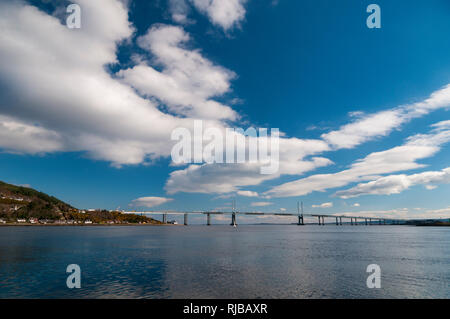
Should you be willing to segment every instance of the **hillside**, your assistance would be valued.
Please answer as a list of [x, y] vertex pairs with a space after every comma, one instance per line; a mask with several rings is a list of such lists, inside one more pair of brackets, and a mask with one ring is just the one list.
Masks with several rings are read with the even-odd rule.
[[161, 223], [148, 217], [131, 214], [123, 214], [117, 211], [100, 210], [88, 211], [80, 210], [54, 197], [38, 191], [31, 188], [18, 186], [6, 183], [0, 181], [0, 218], [3, 222], [10, 223], [14, 223], [22, 220], [33, 223], [57, 223], [61, 224], [92, 223], [100, 224], [105, 223], [111, 224], [134, 223], [142, 223], [159, 224]]
[[27, 187], [23, 187], [0, 182], [0, 216], [4, 218], [27, 218], [31, 217], [51, 219], [56, 219], [61, 217], [64, 212], [77, 211], [72, 206], [54, 197]]

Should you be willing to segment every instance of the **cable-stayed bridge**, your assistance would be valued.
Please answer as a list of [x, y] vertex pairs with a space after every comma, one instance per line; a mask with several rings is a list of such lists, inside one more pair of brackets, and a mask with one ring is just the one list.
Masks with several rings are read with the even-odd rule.
[[162, 215], [162, 223], [167, 223], [167, 215], [184, 215], [184, 225], [188, 226], [188, 215], [206, 215], [206, 225], [211, 225], [211, 215], [230, 215], [231, 221], [230, 225], [235, 226], [237, 225], [237, 216], [241, 215], [252, 216], [272, 216], [291, 217], [293, 216], [298, 218], [298, 225], [307, 225], [304, 221], [304, 217], [308, 217], [317, 218], [317, 224], [321, 225], [325, 225], [325, 217], [329, 222], [331, 218], [331, 224], [340, 225], [371, 225], [402, 224], [407, 221], [404, 219], [397, 219], [376, 217], [358, 216], [353, 216], [345, 214], [340, 215], [338, 214], [328, 214], [306, 213], [292, 213], [258, 212], [241, 212], [237, 211], [231, 212], [209, 211], [194, 211], [190, 212], [170, 211], [129, 211], [127, 212], [122, 212], [127, 214], [150, 215]]

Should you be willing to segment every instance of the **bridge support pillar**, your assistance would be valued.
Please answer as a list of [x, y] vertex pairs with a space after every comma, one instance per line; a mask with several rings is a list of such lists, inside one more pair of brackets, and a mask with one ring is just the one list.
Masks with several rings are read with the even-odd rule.
[[163, 214], [163, 223], [166, 224], [167, 222], [167, 214], [165, 214], [167, 213]]
[[324, 216], [322, 216], [322, 226], [324, 226], [325, 225]]
[[304, 222], [303, 215], [299, 215], [298, 218], [298, 225], [304, 225]]
[[365, 225], [368, 225], [367, 218], [365, 220]]
[[184, 225], [187, 226], [188, 224], [188, 215], [186, 212], [184, 215]]
[[318, 225], [321, 225], [321, 216], [318, 216]]
[[209, 213], [207, 213], [207, 226], [210, 226], [211, 224], [211, 214]]
[[357, 225], [357, 218], [355, 218], [354, 221], [354, 225]]
[[236, 215], [237, 214], [233, 212], [232, 215], [232, 220], [230, 225], [233, 226], [237, 226]]
[[339, 225], [338, 218], [337, 216], [336, 219], [336, 225]]
[[369, 225], [372, 225], [372, 219], [370, 217], [369, 221]]
[[342, 227], [342, 217], [339, 217], [339, 223]]

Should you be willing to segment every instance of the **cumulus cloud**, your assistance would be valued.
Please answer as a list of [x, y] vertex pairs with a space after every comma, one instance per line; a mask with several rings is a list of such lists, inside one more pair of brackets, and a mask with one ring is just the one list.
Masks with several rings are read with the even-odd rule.
[[346, 216], [354, 216], [356, 215], [362, 217], [373, 218], [400, 219], [407, 219], [411, 217], [411, 211], [407, 208], [396, 208], [398, 209], [382, 210], [369, 210], [346, 212], [342, 212], [336, 213], [333, 215]]
[[258, 185], [266, 181], [275, 179], [284, 174], [301, 174], [332, 163], [329, 159], [318, 157], [307, 158], [308, 156], [328, 150], [328, 145], [324, 142], [320, 140], [303, 140], [295, 138], [279, 138], [279, 171], [273, 174], [261, 174], [260, 170], [265, 164], [259, 162], [255, 163], [215, 164], [190, 165], [186, 168], [172, 172], [165, 186], [165, 188], [170, 195], [178, 192], [199, 193], [227, 193], [239, 191], [241, 187]]
[[316, 205], [312, 205], [313, 208], [329, 208], [333, 207], [333, 203], [331, 202], [327, 202], [320, 204]]
[[420, 102], [412, 104], [400, 106], [396, 108], [367, 115], [358, 114], [358, 119], [352, 123], [344, 125], [338, 130], [323, 134], [322, 138], [335, 148], [352, 148], [360, 144], [378, 137], [382, 137], [388, 135], [392, 130], [397, 129], [403, 124], [414, 118], [420, 117], [440, 108], [446, 108], [450, 106], [450, 85], [448, 85], [437, 91], [432, 93], [430, 97]]
[[388, 195], [401, 193], [402, 191], [406, 190], [415, 185], [424, 184], [426, 188], [430, 190], [437, 186], [433, 184], [450, 183], [450, 166], [440, 171], [429, 171], [416, 174], [408, 175], [403, 174], [399, 175], [391, 175], [383, 177], [367, 183], [361, 183], [354, 187], [349, 189], [336, 192], [336, 196], [343, 198], [348, 198], [357, 197], [363, 195]]
[[262, 207], [269, 206], [273, 204], [272, 202], [252, 202], [251, 205], [253, 207]]
[[169, 8], [172, 18], [175, 22], [184, 24], [190, 22], [188, 16], [190, 9], [188, 3], [184, 0], [169, 0]]
[[[130, 40], [134, 30], [128, 19], [128, 12], [122, 1], [106, 0], [93, 1], [77, 0], [82, 8], [82, 29], [69, 29], [55, 16], [49, 15], [33, 6], [18, 2], [0, 2], [0, 22], [2, 29], [0, 36], [0, 123], [1, 147], [9, 152], [30, 153], [65, 151], [81, 151], [91, 158], [108, 161], [117, 166], [150, 162], [160, 157], [169, 157], [171, 149], [170, 134], [177, 127], [193, 128], [193, 120], [185, 114], [207, 119], [206, 127], [210, 118], [235, 118], [236, 114], [228, 107], [209, 99], [228, 91], [233, 73], [213, 64], [202, 57], [197, 50], [183, 49], [180, 44], [189, 41], [189, 36], [180, 28], [163, 26], [154, 27], [137, 42], [155, 55], [155, 63], [163, 68], [159, 73], [143, 63], [119, 74], [110, 74], [106, 66], [117, 62], [116, 51], [118, 43]], [[173, 112], [165, 114], [162, 102], [167, 103]], [[221, 122], [211, 119], [209, 125], [221, 127]], [[166, 93], [176, 87], [172, 97]], [[142, 84], [149, 76], [152, 81]], [[181, 95], [185, 102], [178, 104]]]
[[247, 0], [169, 0], [169, 11], [173, 21], [182, 24], [189, 24], [195, 22], [188, 17], [191, 10], [191, 6], [196, 9], [202, 14], [206, 15], [212, 24], [222, 28], [225, 32], [239, 25], [245, 18], [246, 11], [244, 6]]
[[151, 27], [144, 36], [139, 37], [137, 41], [140, 47], [152, 54], [153, 61], [163, 69], [159, 71], [144, 62], [126, 70], [122, 70], [117, 74], [124, 82], [134, 87], [141, 95], [155, 97], [168, 107], [170, 111], [180, 115], [206, 119], [222, 119], [235, 120], [238, 116], [231, 108], [212, 99], [214, 97], [220, 96], [230, 91], [230, 80], [236, 77], [234, 73], [222, 67], [215, 65], [203, 57], [198, 50], [188, 50], [182, 46], [191, 40], [189, 36], [181, 27], [164, 25], [159, 25]]
[[171, 201], [174, 199], [163, 197], [155, 197], [149, 196], [151, 197], [141, 197], [133, 200], [130, 204], [130, 206], [139, 207], [148, 207], [148, 208], [161, 205]]
[[32, 154], [58, 151], [63, 149], [63, 142], [61, 137], [57, 132], [48, 130], [39, 126], [24, 122], [13, 118], [0, 115], [0, 146], [4, 151], [18, 153], [28, 153]]
[[370, 217], [375, 218], [398, 219], [407, 219], [411, 220], [416, 219], [443, 219], [441, 218], [449, 219], [450, 207], [446, 208], [425, 210], [420, 208], [411, 210], [407, 208], [401, 208], [386, 210], [372, 210], [352, 212], [344, 212], [336, 213], [335, 215], [353, 216], [357, 215], [358, 216], [370, 218]]
[[418, 216], [418, 217], [425, 218], [448, 218], [450, 213], [450, 206], [445, 208], [440, 209], [436, 209], [426, 210], [426, 212], [425, 213]]
[[250, 197], [258, 197], [258, 193], [253, 191], [238, 191], [237, 194], [241, 196]]
[[[449, 106], [450, 96], [450, 84], [431, 94], [429, 98], [417, 103], [402, 106], [392, 109], [369, 115], [359, 112], [352, 114], [357, 120], [340, 128], [340, 130], [327, 133], [322, 135], [323, 140], [303, 140], [295, 138], [280, 138], [280, 149], [279, 174], [274, 174], [270, 176], [257, 176], [257, 170], [254, 165], [238, 165], [225, 169], [216, 165], [206, 165], [186, 168], [182, 171], [174, 172], [170, 177], [165, 188], [170, 192], [194, 192], [191, 186], [193, 182], [200, 183], [200, 192], [210, 193], [233, 192], [243, 186], [258, 185], [268, 180], [277, 178], [282, 175], [300, 175], [317, 168], [333, 164], [329, 159], [321, 157], [307, 158], [309, 156], [341, 148], [351, 148], [377, 137], [386, 135], [402, 124], [414, 118], [422, 116], [434, 110]], [[355, 182], [369, 181], [377, 178], [371, 174], [381, 174], [423, 167], [415, 161], [431, 156], [439, 150], [439, 145], [446, 141], [438, 142], [439, 138], [447, 139], [445, 133], [438, 134], [434, 137], [418, 135], [411, 138], [406, 144], [387, 151], [373, 153], [361, 160], [354, 163], [351, 169], [335, 174], [318, 174], [273, 188], [264, 194], [283, 197], [304, 195], [314, 191], [321, 191], [331, 188], [336, 188]], [[435, 132], [447, 127], [444, 121], [432, 126]], [[420, 145], [421, 139], [425, 139], [425, 145]], [[228, 177], [223, 175], [232, 172]], [[226, 181], [224, 186], [222, 180]]]
[[228, 30], [237, 25], [245, 18], [246, 11], [244, 5], [247, 0], [191, 0], [192, 4], [201, 12], [207, 15], [209, 19], [212, 23], [221, 27], [225, 30]]
[[370, 181], [378, 179], [379, 175], [425, 167], [417, 162], [418, 160], [432, 156], [437, 153], [442, 145], [450, 141], [450, 128], [444, 125], [439, 124], [428, 134], [418, 134], [411, 137], [407, 140], [405, 144], [383, 151], [371, 153], [368, 156], [353, 163], [350, 168], [336, 173], [312, 175], [307, 177], [273, 187], [266, 194], [276, 197], [281, 197], [300, 196], [308, 194], [314, 191], [323, 191], [330, 189], [344, 186], [354, 182]]

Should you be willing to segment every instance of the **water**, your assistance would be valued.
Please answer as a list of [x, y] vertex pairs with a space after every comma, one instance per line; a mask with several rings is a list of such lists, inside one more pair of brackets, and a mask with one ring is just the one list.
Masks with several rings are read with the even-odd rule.
[[[48, 227], [0, 227], [0, 298], [370, 298], [450, 298], [450, 228], [440, 227], [374, 226], [251, 226], [242, 225], [235, 229], [228, 226], [166, 226]], [[65, 268], [70, 264], [79, 264], [82, 274], [81, 289], [67, 289]], [[366, 285], [366, 267], [370, 264], [379, 264], [382, 274], [381, 289], [368, 289]]]

